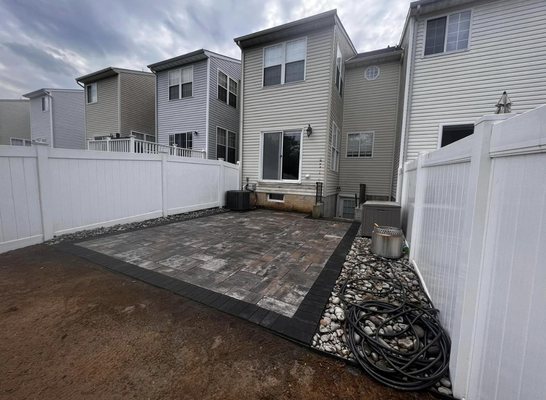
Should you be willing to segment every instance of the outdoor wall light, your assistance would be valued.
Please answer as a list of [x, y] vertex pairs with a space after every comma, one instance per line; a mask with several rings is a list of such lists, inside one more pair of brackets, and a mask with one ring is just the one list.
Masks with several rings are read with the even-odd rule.
[[312, 133], [312, 131], [313, 131], [311, 126], [310, 125], [309, 123], [308, 126], [306, 129], [307, 136], [310, 137]]

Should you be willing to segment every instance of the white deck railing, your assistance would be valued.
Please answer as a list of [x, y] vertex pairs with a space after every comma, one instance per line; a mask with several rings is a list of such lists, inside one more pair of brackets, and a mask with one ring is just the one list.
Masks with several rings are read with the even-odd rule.
[[150, 154], [158, 154], [165, 153], [171, 155], [182, 157], [189, 157], [206, 159], [206, 151], [182, 148], [174, 146], [170, 146], [138, 139], [131, 137], [132, 138], [112, 139], [109, 138], [97, 140], [88, 140], [88, 150], [115, 152]]

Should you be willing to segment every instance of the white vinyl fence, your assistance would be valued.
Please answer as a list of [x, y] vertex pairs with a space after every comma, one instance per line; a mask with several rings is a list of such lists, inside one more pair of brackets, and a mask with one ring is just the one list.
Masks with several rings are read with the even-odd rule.
[[0, 253], [44, 241], [58, 235], [103, 226], [108, 226], [225, 205], [225, 191], [240, 188], [239, 166], [222, 161], [173, 156], [165, 154], [138, 154], [50, 148], [45, 145], [37, 144], [31, 147], [13, 146], [0, 146]]
[[453, 342], [450, 365], [455, 396], [469, 400], [484, 399], [540, 399], [546, 392], [544, 369], [546, 362], [546, 347], [543, 336], [546, 331], [546, 105], [520, 115], [497, 115], [483, 117], [476, 125], [473, 135], [444, 148], [422, 155], [416, 160], [406, 163], [401, 174], [403, 180], [401, 196], [403, 222], [410, 247], [410, 258], [418, 268]]

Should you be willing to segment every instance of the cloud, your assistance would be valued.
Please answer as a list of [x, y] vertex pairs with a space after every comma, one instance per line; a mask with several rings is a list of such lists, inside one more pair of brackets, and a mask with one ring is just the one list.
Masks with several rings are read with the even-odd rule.
[[359, 51], [366, 51], [398, 43], [410, 0], [265, 0], [222, 0], [164, 0], [157, 2], [138, 0], [116, 2], [111, 0], [86, 0], [82, 1], [60, 0], [30, 0], [22, 1], [0, 0], [0, 98], [19, 98], [21, 94], [43, 87], [76, 87], [75, 77], [109, 66], [115, 66], [141, 70], [148, 64], [201, 48], [207, 49], [238, 58], [241, 52], [234, 43], [233, 38], [335, 8], [350, 37]]

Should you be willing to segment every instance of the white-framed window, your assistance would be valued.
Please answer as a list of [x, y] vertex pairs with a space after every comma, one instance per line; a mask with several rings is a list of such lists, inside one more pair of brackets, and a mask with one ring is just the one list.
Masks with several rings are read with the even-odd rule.
[[217, 96], [219, 100], [235, 108], [237, 107], [238, 88], [238, 84], [236, 80], [232, 78], [220, 70], [218, 70], [218, 86], [217, 90], [218, 92]]
[[335, 80], [336, 88], [337, 88], [340, 95], [343, 96], [343, 92], [344, 72], [344, 66], [343, 57], [339, 45], [337, 46], [336, 59], [336, 63]]
[[97, 83], [92, 83], [87, 85], [86, 86], [86, 100], [87, 104], [90, 104], [95, 103], [98, 101], [97, 90]]
[[10, 137], [10, 145], [15, 146], [31, 146], [32, 144], [31, 139], [17, 138]]
[[424, 56], [441, 53], [450, 52], [467, 49], [469, 43], [471, 19], [471, 11], [467, 10], [432, 19], [427, 20], [426, 27], [426, 34], [424, 50]]
[[169, 87], [169, 100], [174, 100], [192, 96], [193, 68], [193, 66], [190, 66], [181, 68], [168, 71]]
[[332, 121], [332, 125], [331, 127], [329, 139], [330, 149], [330, 170], [337, 172], [339, 171], [340, 138], [341, 139], [340, 131], [338, 127], [334, 121]]
[[362, 132], [348, 133], [347, 142], [347, 157], [373, 157], [373, 153], [374, 131], [368, 131], [366, 132]]
[[439, 147], [444, 147], [455, 142], [473, 134], [474, 132], [474, 126], [473, 122], [468, 124], [448, 124], [440, 125]]
[[271, 202], [275, 202], [284, 203], [284, 194], [280, 193], [268, 193], [267, 198], [267, 200]]
[[169, 135], [169, 145], [171, 146], [175, 145], [178, 147], [188, 149], [192, 149], [192, 132], [187, 132], [183, 133], [178, 133]]
[[216, 139], [217, 147], [217, 159], [221, 158], [228, 162], [232, 163], [236, 163], [237, 135], [235, 132], [229, 131], [223, 128], [217, 127], [217, 135]]
[[47, 112], [49, 109], [49, 97], [46, 95], [41, 97], [41, 108], [42, 112]]
[[285, 42], [264, 48], [263, 53], [263, 86], [269, 86], [305, 80], [305, 69], [307, 49], [307, 38], [301, 38], [299, 39]]
[[377, 66], [373, 65], [375, 66], [370, 66], [366, 68], [365, 73], [365, 79], [369, 81], [378, 79], [380, 75], [380, 70], [379, 66]]
[[261, 176], [262, 180], [282, 181], [299, 181], [301, 173], [301, 154], [302, 130], [288, 130], [284, 131], [262, 132], [261, 149]]

